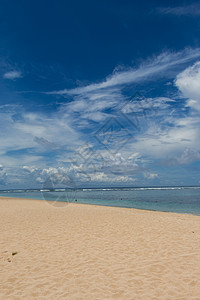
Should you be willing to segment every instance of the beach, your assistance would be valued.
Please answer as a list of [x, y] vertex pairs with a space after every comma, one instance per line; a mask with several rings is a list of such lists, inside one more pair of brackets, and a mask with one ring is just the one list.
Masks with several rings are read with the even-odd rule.
[[200, 290], [200, 216], [184, 214], [150, 211], [73, 203], [54, 206], [53, 203], [42, 200], [34, 200], [0, 197], [0, 299], [20, 299], [67, 299], [72, 300], [89, 299], [93, 300], [102, 299], [122, 299], [126, 300], [153, 299], [199, 300]]

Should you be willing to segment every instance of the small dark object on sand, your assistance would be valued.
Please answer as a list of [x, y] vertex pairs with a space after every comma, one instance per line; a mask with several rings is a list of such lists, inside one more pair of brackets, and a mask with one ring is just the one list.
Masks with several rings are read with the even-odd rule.
[[17, 254], [19, 253], [16, 251], [14, 252], [12, 252], [12, 256], [16, 255]]
[[77, 202], [77, 199], [75, 199], [75, 202]]

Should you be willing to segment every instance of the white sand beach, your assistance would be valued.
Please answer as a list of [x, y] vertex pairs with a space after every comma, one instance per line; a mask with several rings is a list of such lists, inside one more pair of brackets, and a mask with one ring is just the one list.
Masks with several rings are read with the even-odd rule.
[[147, 211], [131, 209], [75, 204], [56, 207], [45, 201], [8, 198], [0, 198], [0, 300], [46, 299], [95, 300], [100, 299], [149, 300], [157, 299], [200, 300], [200, 217], [192, 215]]

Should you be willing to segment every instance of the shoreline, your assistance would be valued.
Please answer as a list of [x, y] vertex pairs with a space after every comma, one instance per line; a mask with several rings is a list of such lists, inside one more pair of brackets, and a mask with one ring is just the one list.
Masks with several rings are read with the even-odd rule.
[[72, 203], [59, 207], [53, 206], [51, 201], [0, 197], [0, 234], [1, 238], [0, 259], [0, 299], [36, 299], [40, 300], [44, 299], [75, 300], [86, 299], [90, 300], [115, 299], [125, 300], [140, 299], [152, 300], [156, 299], [169, 300], [198, 300], [200, 292], [200, 220], [198, 216], [127, 208]]
[[200, 216], [200, 212], [199, 214], [191, 213], [185, 213], [179, 212], [165, 211], [155, 210], [139, 208], [126, 207], [122, 206], [118, 206], [104, 205], [96, 204], [80, 203], [77, 201], [76, 203], [74, 202], [57, 201], [41, 199], [24, 198], [16, 197], [10, 197], [0, 196], [0, 200], [3, 199], [11, 199], [26, 200], [41, 201], [49, 203], [51, 206], [53, 202], [60, 203], [66, 203], [66, 205], [84, 205], [102, 207], [107, 207], [123, 209], [127, 209], [141, 211], [157, 212], [161, 213], [165, 213], [176, 214], [185, 215]]

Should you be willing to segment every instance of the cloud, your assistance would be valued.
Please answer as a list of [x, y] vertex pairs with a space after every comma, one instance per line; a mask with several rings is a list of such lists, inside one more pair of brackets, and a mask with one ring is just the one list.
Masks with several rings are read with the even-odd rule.
[[[95, 121], [93, 122], [98, 122], [102, 121], [106, 119], [110, 113], [110, 111], [108, 115], [108, 111], [118, 105], [120, 101], [122, 101], [124, 97], [118, 89], [110, 89], [106, 91], [98, 91], [86, 93], [74, 96], [73, 101], [65, 104], [61, 106], [60, 110], [62, 113], [66, 113], [66, 115], [73, 115], [74, 119], [74, 124], [80, 124], [81, 119]], [[89, 124], [87, 123], [82, 123], [83, 126]]]
[[22, 169], [27, 172], [29, 173], [33, 173], [39, 169], [32, 166], [23, 166]]
[[[67, 89], [49, 92], [45, 94], [58, 95], [65, 97], [71, 97], [72, 101], [60, 106], [60, 110], [61, 114], [65, 114], [66, 118], [70, 119], [74, 126], [80, 129], [91, 128], [91, 122], [99, 123], [104, 122], [109, 118], [116, 114], [125, 103], [129, 101], [129, 106], [124, 107], [125, 111], [120, 111], [128, 114], [127, 109], [140, 112], [146, 110], [150, 110], [149, 104], [153, 103], [155, 109], [161, 114], [169, 107], [169, 103], [175, 101], [166, 97], [149, 98], [143, 101], [134, 101], [130, 104], [130, 100], [124, 91], [124, 89], [131, 84], [136, 83], [142, 83], [146, 80], [154, 80], [155, 78], [169, 75], [171, 69], [175, 68], [177, 73], [181, 65], [189, 62], [199, 57], [200, 57], [200, 49], [192, 49], [188, 48], [175, 53], [169, 52], [163, 53], [152, 59], [149, 59], [137, 68], [131, 68], [124, 70], [115, 69], [115, 71], [101, 82], [97, 83], [92, 83], [86, 86], [79, 87], [72, 89]], [[141, 107], [137, 107], [139, 102]]]
[[158, 177], [158, 174], [156, 173], [147, 173], [147, 171], [144, 175], [145, 178], [148, 179], [152, 180]]
[[[9, 167], [12, 166], [13, 174], [9, 173], [10, 178], [16, 178], [28, 186], [36, 183], [41, 186], [47, 183], [49, 177], [55, 185], [63, 184], [67, 186], [72, 178], [76, 185], [86, 183], [119, 184], [120, 182], [130, 184], [138, 180], [141, 185], [149, 180], [159, 180], [160, 172], [154, 167], [171, 157], [177, 164], [186, 165], [198, 158], [198, 153], [188, 149], [200, 149], [199, 115], [192, 110], [188, 110], [188, 105], [194, 108], [189, 101], [198, 101], [199, 97], [198, 89], [200, 62], [194, 64], [177, 75], [175, 85], [182, 94], [177, 103], [176, 97], [153, 97], [138, 99], [132, 99], [128, 95], [126, 87], [130, 84], [136, 82], [142, 82], [147, 79], [153, 80], [158, 76], [164, 76], [172, 68], [176, 67], [176, 74], [180, 71], [179, 66], [188, 62], [200, 56], [200, 50], [186, 50], [176, 53], [166, 53], [144, 63], [136, 69], [131, 69], [124, 71], [116, 71], [100, 83], [92, 83], [86, 86], [68, 90], [51, 92], [51, 93], [71, 97], [71, 101], [61, 104], [58, 110], [51, 113], [40, 113], [23, 111], [15, 107], [10, 108], [6, 106], [0, 108], [0, 123], [3, 130], [0, 138], [1, 150], [1, 163]], [[131, 133], [131, 139], [118, 149], [118, 144], [123, 137], [124, 129]], [[117, 120], [118, 127], [113, 125], [107, 128], [105, 124], [112, 119]], [[134, 129], [133, 120], [137, 113], [138, 118], [139, 130]], [[99, 133], [100, 143], [94, 138]], [[114, 148], [116, 150], [113, 155], [109, 150]], [[110, 145], [113, 139], [113, 148]]]
[[72, 179], [69, 168], [61, 166], [53, 167], [49, 167], [43, 168], [32, 166], [24, 166], [21, 168], [22, 174], [28, 178], [29, 176], [29, 180], [35, 181], [35, 182], [39, 183], [41, 187], [45, 188], [54, 188], [57, 186], [62, 186], [75, 187], [75, 180]]
[[200, 49], [198, 48], [194, 49], [188, 48], [184, 50], [176, 53], [168, 52], [163, 53], [153, 59], [150, 59], [146, 62], [142, 64], [136, 69], [130, 68], [124, 71], [115, 71], [112, 75], [108, 76], [105, 80], [99, 83], [93, 83], [83, 87], [79, 87], [69, 90], [66, 89], [57, 91], [48, 92], [45, 94], [60, 95], [74, 95], [87, 94], [92, 92], [96, 92], [98, 91], [104, 93], [106, 89], [114, 88], [117, 86], [121, 86], [134, 83], [140, 82], [148, 79], [152, 80], [157, 76], [166, 76], [166, 70], [188, 62], [196, 58], [200, 57]]
[[3, 165], [0, 164], [0, 186], [2, 186], [6, 185], [7, 178], [7, 174], [3, 166]]
[[[127, 147], [130, 151], [137, 151], [144, 157], [148, 157], [154, 160], [167, 160], [166, 157], [176, 157], [172, 159], [174, 164], [188, 164], [192, 163], [194, 159], [198, 160], [199, 154], [192, 149], [200, 149], [200, 120], [199, 116], [200, 106], [200, 62], [197, 62], [177, 75], [175, 81], [175, 85], [181, 93], [178, 103], [172, 99], [162, 97], [148, 98], [148, 103], [157, 113], [147, 118], [141, 114], [140, 127], [140, 133], [134, 136], [134, 142], [130, 143]], [[133, 102], [128, 105], [124, 111], [129, 119], [129, 113], [132, 120], [137, 109], [136, 103]], [[187, 111], [189, 106], [192, 110]], [[142, 106], [145, 108], [145, 102]]]
[[194, 108], [198, 110], [200, 110], [200, 60], [193, 65], [187, 68], [177, 76], [176, 81], [175, 79], [175, 84], [177, 87], [182, 93], [184, 97], [188, 98], [188, 100], [187, 105]]
[[192, 163], [195, 162], [200, 161], [200, 151], [196, 150], [198, 149], [186, 148], [182, 153], [182, 154], [176, 157], [168, 159], [164, 161], [164, 164], [171, 166], [183, 165], [187, 165]]
[[73, 129], [72, 125], [68, 118], [56, 110], [51, 116], [45, 113], [33, 113], [22, 111], [20, 112], [21, 108], [14, 108], [9, 111], [0, 111], [0, 127], [4, 129], [0, 137], [0, 146], [1, 162], [7, 165], [19, 166], [29, 162], [38, 160], [38, 164], [43, 164], [47, 163], [48, 157], [47, 153], [52, 152], [55, 160], [57, 154], [63, 151], [69, 151], [81, 143], [82, 140], [77, 130]]
[[145, 131], [140, 134], [136, 136], [134, 142], [130, 143], [128, 146], [129, 151], [135, 151], [140, 153], [142, 157], [148, 157], [152, 159], [161, 160], [165, 159], [168, 156], [180, 155], [184, 149], [189, 147], [200, 148], [200, 121], [199, 116], [176, 117], [178, 116], [170, 118], [166, 117], [161, 121], [157, 118], [154, 123], [151, 121], [147, 122], [146, 126]]
[[136, 179], [128, 176], [112, 176], [108, 175], [103, 172], [97, 172], [99, 173], [91, 174], [91, 181], [96, 182], [100, 182], [105, 183], [106, 181], [107, 185], [109, 183], [123, 183], [132, 182], [132, 183], [136, 181]]
[[182, 6], [170, 7], [162, 7], [157, 9], [158, 12], [162, 14], [168, 14], [178, 16], [199, 16], [200, 14], [200, 4], [198, 3], [194, 3], [194, 4]]
[[22, 77], [22, 73], [19, 71], [15, 71], [17, 70], [13, 71], [9, 71], [5, 73], [4, 72], [3, 78], [6, 79], [14, 80]]
[[59, 145], [57, 145], [54, 143], [50, 142], [46, 139], [42, 137], [40, 138], [36, 136], [35, 138], [34, 136], [34, 141], [38, 143], [40, 145], [44, 147], [49, 150], [52, 149], [54, 151], [58, 151], [59, 153]]
[[196, 150], [197, 149], [186, 148], [180, 157], [177, 158], [177, 162], [180, 164], [190, 164], [195, 161], [200, 161], [200, 151]]
[[109, 183], [114, 183], [135, 182], [136, 179], [132, 177], [124, 175], [119, 175], [107, 174], [102, 171], [95, 172], [91, 173], [87, 173], [83, 172], [80, 165], [77, 169], [73, 168], [73, 173], [71, 172], [72, 168], [60, 167], [51, 167], [42, 169], [31, 166], [23, 166], [22, 170], [24, 171], [24, 175], [27, 177], [29, 176], [30, 180], [34, 180], [40, 184], [42, 188], [68, 187], [75, 188], [84, 182], [88, 182]]
[[140, 153], [131, 153], [126, 153], [122, 154], [121, 152], [116, 153], [115, 156], [112, 155], [108, 152], [103, 152], [105, 153], [100, 153], [102, 154], [104, 159], [104, 163], [102, 167], [102, 170], [108, 174], [112, 174], [118, 176], [122, 176], [125, 174], [129, 176], [134, 176], [140, 172], [140, 171], [144, 170], [143, 161], [141, 157]]
[[[193, 49], [187, 48], [182, 51], [174, 53], [168, 52], [163, 53], [152, 59], [149, 59], [137, 68], [130, 68], [126, 70], [117, 69], [109, 76], [99, 83], [92, 83], [88, 85], [67, 90], [67, 89], [49, 92], [47, 94], [71, 97], [72, 101], [65, 104], [61, 105], [60, 109], [61, 113], [66, 115], [67, 118], [73, 119], [73, 125], [81, 129], [87, 128], [91, 128], [91, 122], [105, 122], [107, 118], [111, 117], [118, 112], [127, 101], [130, 104], [123, 108], [127, 111], [120, 111], [128, 114], [127, 109], [140, 112], [146, 110], [150, 110], [149, 104], [153, 103], [154, 108], [161, 114], [161, 110], [164, 112], [167, 107], [169, 107], [169, 103], [175, 101], [166, 97], [149, 98], [143, 101], [133, 101], [131, 104], [128, 97], [124, 92], [124, 88], [133, 83], [142, 83], [146, 80], [152, 80], [157, 77], [168, 76], [169, 72], [168, 71], [176, 67], [176, 72], [178, 72], [180, 65], [184, 64], [199, 57], [200, 57], [200, 49]], [[139, 102], [141, 107], [137, 107]]]

